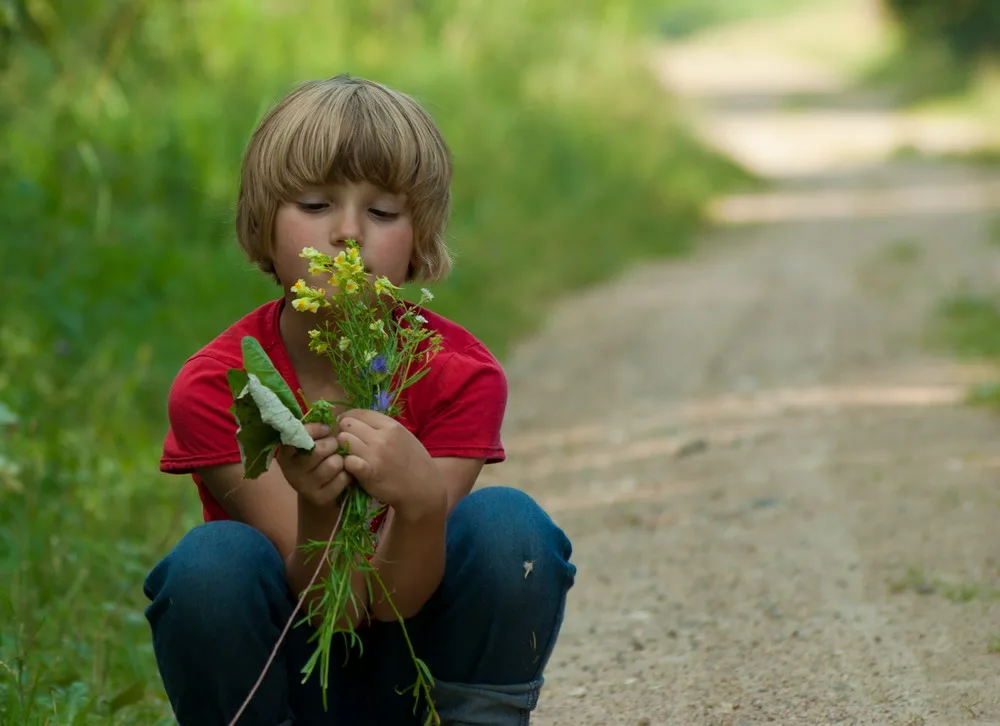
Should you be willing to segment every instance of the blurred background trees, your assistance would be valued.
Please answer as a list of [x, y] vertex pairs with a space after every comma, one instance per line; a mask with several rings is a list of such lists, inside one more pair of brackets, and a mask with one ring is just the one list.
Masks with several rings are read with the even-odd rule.
[[908, 40], [915, 44], [940, 44], [957, 60], [973, 63], [988, 57], [995, 58], [1000, 52], [1000, 3], [988, 0], [883, 0], [888, 11], [903, 27]]

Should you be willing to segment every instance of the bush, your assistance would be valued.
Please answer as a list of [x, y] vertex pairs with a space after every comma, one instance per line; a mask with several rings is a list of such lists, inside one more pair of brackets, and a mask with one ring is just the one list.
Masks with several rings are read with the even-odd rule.
[[988, 57], [995, 57], [1000, 50], [1000, 5], [993, 0], [951, 0], [944, 2], [937, 0], [882, 0], [890, 13], [903, 27], [911, 42], [919, 45], [940, 44], [957, 60], [970, 64]]

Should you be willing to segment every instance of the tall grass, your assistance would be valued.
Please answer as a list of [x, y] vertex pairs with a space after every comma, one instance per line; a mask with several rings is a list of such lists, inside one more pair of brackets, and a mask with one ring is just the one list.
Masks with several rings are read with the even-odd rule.
[[734, 166], [699, 147], [681, 125], [673, 102], [646, 71], [641, 6], [607, 0], [488, 2], [484, 0], [287, 0], [283, 3], [240, 0], [145, 2], [138, 0], [12, 0], [0, 6], [0, 280], [0, 720], [4, 724], [169, 723], [150, 647], [140, 588], [142, 576], [201, 512], [190, 483], [157, 474], [167, 387], [184, 359], [237, 317], [280, 292], [242, 259], [232, 240], [231, 222], [237, 169], [244, 142], [263, 110], [301, 79], [346, 72], [387, 82], [420, 98], [439, 122], [456, 155], [455, 212], [449, 235], [458, 260], [454, 276], [436, 289], [435, 309], [470, 327], [502, 356], [516, 337], [530, 330], [554, 296], [614, 274], [620, 261], [684, 252], [708, 194], [748, 181]]

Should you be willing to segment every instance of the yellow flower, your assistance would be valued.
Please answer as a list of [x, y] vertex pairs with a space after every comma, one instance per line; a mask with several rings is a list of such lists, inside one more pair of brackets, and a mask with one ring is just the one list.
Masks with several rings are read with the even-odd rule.
[[350, 339], [346, 337], [341, 337], [338, 342], [338, 346], [339, 350], [344, 351], [350, 347], [351, 343]]
[[304, 280], [300, 279], [294, 284], [290, 287], [291, 291], [299, 295], [301, 295], [309, 291], [309, 289]]
[[325, 265], [314, 259], [310, 261], [308, 268], [308, 273], [311, 275], [317, 275], [321, 274], [327, 270]]
[[317, 329], [313, 329], [308, 332], [309, 337], [313, 340], [317, 340], [323, 333]]
[[359, 285], [355, 280], [351, 279], [344, 280], [343, 289], [347, 294], [356, 294], [359, 290]]
[[385, 336], [386, 334], [383, 320], [379, 319], [369, 324], [370, 331], [371, 330]]
[[367, 350], [364, 356], [364, 360], [366, 364], [371, 362], [376, 356], [377, 352], [373, 350]]
[[292, 302], [294, 309], [300, 312], [316, 312], [319, 308], [319, 303], [317, 300], [311, 299], [298, 298]]
[[311, 260], [319, 260], [326, 256], [312, 247], [304, 247], [300, 254], [300, 257]]
[[384, 276], [379, 276], [374, 283], [374, 289], [377, 294], [383, 294], [392, 295], [394, 291], [400, 289], [394, 285]]

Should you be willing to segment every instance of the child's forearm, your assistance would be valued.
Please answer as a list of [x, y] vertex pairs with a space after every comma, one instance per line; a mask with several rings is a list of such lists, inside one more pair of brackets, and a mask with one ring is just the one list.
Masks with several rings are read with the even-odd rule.
[[[286, 577], [290, 587], [297, 599], [313, 580], [313, 591], [303, 600], [302, 613], [308, 613], [312, 605], [322, 594], [322, 589], [318, 587], [329, 577], [329, 564], [327, 559], [321, 559], [322, 551], [311, 548], [308, 553], [302, 549], [307, 543], [326, 542], [332, 538], [339, 513], [339, 507], [328, 510], [317, 510], [300, 499], [298, 511], [297, 544], [286, 559]], [[368, 593], [364, 573], [355, 571], [352, 575], [349, 586], [357, 603], [357, 609], [349, 603], [346, 611], [352, 626], [357, 626], [363, 619], [368, 603]], [[317, 628], [323, 621], [322, 613], [318, 613], [310, 621]], [[336, 623], [338, 628], [348, 627], [347, 619], [343, 618]], [[349, 599], [349, 593], [344, 593]]]
[[438, 587], [443, 577], [445, 565], [445, 526], [447, 518], [447, 507], [444, 503], [440, 508], [422, 512], [416, 516], [407, 516], [390, 509], [385, 526], [384, 534], [373, 563], [377, 568], [392, 600], [390, 605], [381, 589], [373, 583], [372, 601], [369, 606], [374, 620], [391, 621], [396, 619], [397, 613], [405, 619], [413, 616], [419, 611]]

